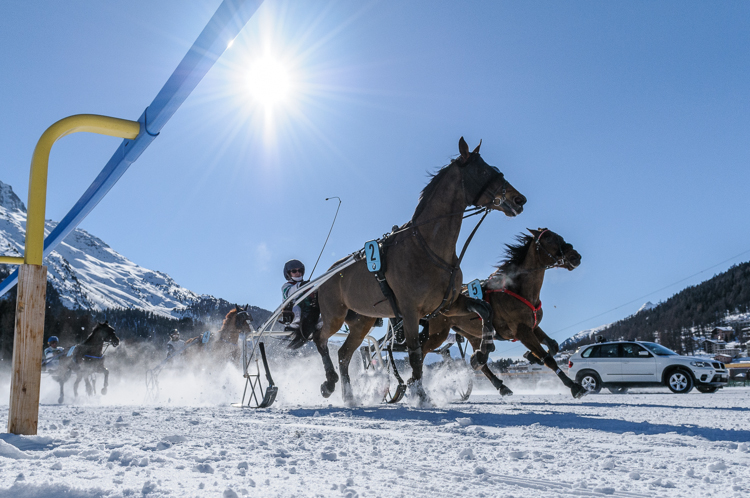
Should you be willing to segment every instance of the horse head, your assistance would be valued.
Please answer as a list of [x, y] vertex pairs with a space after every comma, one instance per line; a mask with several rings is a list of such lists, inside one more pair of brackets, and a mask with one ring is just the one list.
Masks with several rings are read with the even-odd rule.
[[232, 335], [234, 341], [242, 333], [249, 333], [253, 331], [248, 323], [253, 322], [253, 318], [249, 311], [249, 305], [246, 305], [244, 308], [236, 305], [235, 309], [229, 311], [224, 320], [221, 331]]
[[513, 217], [521, 213], [527, 198], [517, 191], [504, 177], [503, 173], [497, 168], [486, 163], [479, 154], [481, 143], [471, 152], [462, 136], [459, 142], [459, 150], [460, 156], [456, 161], [462, 171], [462, 179], [465, 197], [468, 204], [481, 207], [502, 211], [506, 216]]
[[106, 321], [102, 323], [97, 322], [97, 324], [92, 332], [92, 336], [97, 333], [102, 343], [110, 343], [113, 347], [117, 347], [119, 345], [120, 341], [115, 333], [115, 329]]
[[571, 271], [579, 266], [581, 262], [581, 255], [574, 249], [572, 245], [566, 242], [563, 237], [556, 233], [545, 228], [540, 228], [537, 230], [527, 229], [533, 236], [534, 243], [542, 261], [548, 268], [558, 267], [567, 269]]

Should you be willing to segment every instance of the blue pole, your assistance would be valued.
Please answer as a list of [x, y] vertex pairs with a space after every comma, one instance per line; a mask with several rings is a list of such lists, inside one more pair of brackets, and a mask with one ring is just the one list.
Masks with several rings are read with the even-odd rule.
[[[85, 218], [158, 135], [161, 130], [227, 48], [229, 44], [239, 33], [264, 0], [224, 0], [194, 43], [153, 101], [145, 110], [138, 120], [141, 124], [140, 134], [133, 140], [124, 140], [97, 177], [69, 212], [51, 233], [45, 238], [43, 257], [48, 256]], [[0, 297], [16, 284], [18, 279], [18, 269], [0, 284]]]

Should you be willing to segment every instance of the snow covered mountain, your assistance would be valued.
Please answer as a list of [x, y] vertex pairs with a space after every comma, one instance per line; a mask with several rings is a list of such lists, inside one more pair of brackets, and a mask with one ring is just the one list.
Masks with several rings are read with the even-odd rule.
[[[584, 340], [593, 339], [602, 331], [613, 325], [610, 323], [590, 329], [583, 330], [563, 341], [560, 345], [560, 349], [564, 351], [568, 349], [572, 349], [577, 345]], [[648, 301], [641, 306], [632, 316], [637, 315], [637, 314], [654, 308], [658, 306]]]
[[[80, 308], [97, 311], [114, 308], [137, 309], [172, 318], [192, 317], [220, 304], [221, 300], [209, 295], [199, 295], [178, 285], [169, 275], [139, 266], [114, 250], [103, 241], [81, 229], [76, 229], [43, 261], [48, 268], [48, 280], [59, 293], [64, 306], [70, 309]], [[26, 208], [10, 186], [0, 181], [0, 254], [8, 256], [22, 256], [24, 251]], [[45, 220], [45, 236], [58, 224], [50, 220]], [[262, 315], [269, 313], [259, 308], [253, 308]]]
[[563, 351], [574, 348], [578, 344], [582, 341], [595, 338], [597, 334], [611, 325], [612, 324], [606, 324], [595, 328], [583, 330], [572, 336], [567, 339], [560, 344], [560, 350]]

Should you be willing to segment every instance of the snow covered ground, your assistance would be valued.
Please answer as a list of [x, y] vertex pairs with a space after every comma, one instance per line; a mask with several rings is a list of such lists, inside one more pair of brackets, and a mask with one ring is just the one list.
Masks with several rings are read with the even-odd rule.
[[[674, 395], [665, 389], [637, 390], [625, 395], [599, 394], [574, 401], [553, 376], [531, 386], [510, 378], [507, 383], [517, 394], [503, 399], [480, 383], [467, 403], [452, 403], [440, 391], [441, 383], [434, 373], [429, 386], [437, 404], [431, 409], [415, 409], [404, 403], [389, 407], [364, 396], [364, 407], [344, 408], [338, 390], [330, 400], [323, 400], [316, 390], [323, 377], [319, 359], [310, 356], [273, 367], [280, 392], [276, 405], [264, 411], [229, 407], [241, 398], [243, 379], [231, 369], [212, 376], [187, 372], [162, 372], [159, 403], [145, 403], [145, 384], [142, 371], [130, 379], [112, 375], [109, 395], [73, 400], [71, 384], [66, 387], [66, 404], [56, 405], [57, 385], [43, 378], [39, 436], [28, 437], [0, 434], [0, 497], [226, 496], [417, 496], [483, 496], [487, 497], [612, 496], [626, 497], [747, 496], [750, 491], [750, 388], [726, 388], [715, 394]], [[383, 379], [360, 375], [357, 385], [360, 391], [378, 385]], [[0, 375], [0, 400], [8, 400], [7, 373]], [[0, 427], [7, 427], [7, 403], [0, 406]]]

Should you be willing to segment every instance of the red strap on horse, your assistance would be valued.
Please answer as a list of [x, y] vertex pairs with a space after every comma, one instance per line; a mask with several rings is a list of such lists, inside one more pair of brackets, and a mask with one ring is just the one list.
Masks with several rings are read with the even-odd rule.
[[486, 296], [487, 294], [499, 292], [507, 294], [517, 299], [531, 309], [534, 317], [534, 324], [532, 330], [536, 327], [538, 323], [537, 318], [537, 312], [541, 310], [542, 304], [541, 300], [536, 307], [530, 302], [526, 299], [519, 295], [505, 288], [499, 289], [488, 289], [483, 291]]

